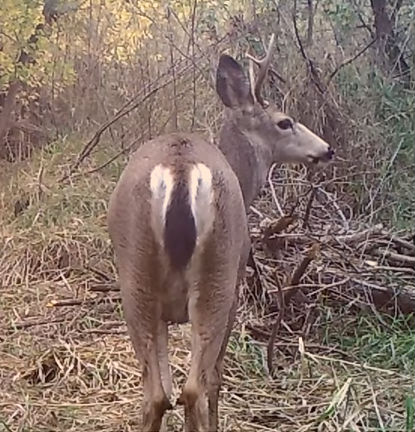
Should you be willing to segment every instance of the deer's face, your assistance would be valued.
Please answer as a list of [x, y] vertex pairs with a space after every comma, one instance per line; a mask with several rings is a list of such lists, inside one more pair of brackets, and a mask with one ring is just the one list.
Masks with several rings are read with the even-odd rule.
[[[333, 158], [334, 152], [330, 145], [310, 130], [305, 126], [284, 113], [280, 112], [277, 107], [271, 104], [260, 113], [261, 121], [256, 133], [261, 141], [272, 150], [274, 161], [292, 163], [296, 163], [315, 164], [328, 162]], [[263, 107], [258, 107], [258, 111]]]
[[247, 79], [240, 65], [231, 56], [223, 55], [220, 60], [217, 73], [217, 91], [224, 105], [229, 108], [230, 119], [239, 131], [247, 136], [252, 145], [267, 149], [272, 155], [273, 162], [280, 162], [314, 164], [330, 161], [334, 157], [334, 152], [330, 145], [302, 124], [295, 121], [289, 116], [279, 111], [275, 105], [264, 101], [260, 95], [260, 88], [265, 75], [266, 69], [269, 65], [268, 54], [265, 63], [260, 63], [260, 73], [256, 84]]

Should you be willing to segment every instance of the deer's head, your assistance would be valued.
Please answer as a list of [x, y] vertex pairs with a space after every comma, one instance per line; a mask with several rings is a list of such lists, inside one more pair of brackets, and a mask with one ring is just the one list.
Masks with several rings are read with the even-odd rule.
[[[264, 149], [268, 149], [273, 162], [284, 162], [314, 164], [321, 162], [327, 162], [332, 159], [334, 152], [330, 145], [311, 131], [305, 126], [279, 110], [275, 105], [265, 100], [261, 94], [261, 89], [269, 67], [274, 40], [273, 34], [264, 59], [259, 60], [249, 55], [246, 56], [250, 59], [249, 80], [239, 63], [230, 56], [225, 54], [221, 56], [217, 71], [216, 89], [223, 103], [228, 109], [228, 121], [232, 122], [239, 131], [243, 133], [254, 146], [259, 146]], [[259, 65], [259, 71], [255, 81], [253, 74], [253, 63]]]

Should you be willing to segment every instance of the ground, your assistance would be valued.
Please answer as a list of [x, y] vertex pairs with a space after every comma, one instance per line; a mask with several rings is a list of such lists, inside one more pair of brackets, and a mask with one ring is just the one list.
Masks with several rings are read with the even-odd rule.
[[[400, 262], [393, 264], [378, 256], [379, 248], [395, 251], [392, 237], [384, 227], [363, 226], [354, 220], [343, 236], [334, 233], [344, 228], [344, 216], [339, 208], [316, 198], [307, 229], [297, 222], [284, 234], [266, 231], [280, 216], [276, 212], [271, 189], [256, 203], [251, 222], [259, 281], [251, 272], [244, 287], [237, 318], [226, 356], [224, 382], [220, 397], [221, 431], [414, 431], [414, 349], [413, 314], [400, 312], [401, 290], [415, 290], [413, 266]], [[78, 150], [59, 143], [19, 166], [4, 165], [0, 193], [2, 238], [0, 316], [0, 431], [138, 431], [141, 395], [140, 370], [125, 329], [115, 278], [112, 253], [106, 230], [106, 205], [122, 163], [66, 183], [59, 183], [72, 151]], [[170, 328], [170, 356], [174, 382], [174, 398], [178, 395], [189, 365], [189, 325]], [[272, 376], [267, 367], [267, 346], [272, 325], [277, 316], [280, 284], [284, 292], [296, 291], [285, 310], [275, 343]], [[316, 241], [320, 246], [296, 290], [283, 277], [292, 273]], [[388, 308], [377, 308], [370, 292], [392, 288], [396, 294]], [[182, 430], [183, 410], [177, 406], [168, 416], [172, 431]], [[400, 238], [407, 246], [406, 253], [411, 259], [413, 252], [403, 232]], [[295, 211], [302, 216], [308, 204], [306, 199]], [[95, 155], [97, 165], [109, 155]], [[319, 216], [323, 210], [330, 213], [330, 218]]]

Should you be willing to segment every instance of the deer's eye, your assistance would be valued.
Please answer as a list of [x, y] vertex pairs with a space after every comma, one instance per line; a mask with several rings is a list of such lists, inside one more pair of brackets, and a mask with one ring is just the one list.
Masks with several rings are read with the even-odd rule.
[[293, 122], [289, 119], [287, 118], [282, 120], [277, 123], [278, 127], [284, 130], [291, 129], [293, 128]]

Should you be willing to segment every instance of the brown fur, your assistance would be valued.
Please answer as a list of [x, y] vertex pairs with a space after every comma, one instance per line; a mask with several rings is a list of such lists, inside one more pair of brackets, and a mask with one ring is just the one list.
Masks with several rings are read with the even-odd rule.
[[[170, 405], [171, 381], [167, 360], [167, 322], [181, 323], [190, 319], [192, 326], [192, 359], [190, 371], [181, 399], [185, 405], [187, 431], [212, 431], [217, 429], [217, 401], [222, 372], [222, 362], [235, 314], [238, 282], [243, 278], [249, 249], [249, 239], [242, 195], [236, 177], [225, 158], [215, 146], [194, 135], [174, 134], [155, 139], [142, 145], [133, 156], [124, 171], [111, 197], [108, 218], [110, 236], [114, 246], [121, 288], [122, 302], [129, 333], [138, 357], [143, 367], [144, 402], [142, 431], [159, 430], [164, 412]], [[174, 247], [170, 251], [170, 258], [151, 226], [152, 214], [152, 196], [149, 185], [151, 172], [158, 163], [170, 167], [180, 187], [184, 187], [191, 166], [201, 161], [211, 170], [212, 178], [214, 218], [211, 231], [196, 244], [187, 265], [178, 266], [171, 260]], [[170, 223], [186, 236], [187, 226], [170, 214]], [[186, 193], [177, 202], [171, 201], [170, 210], [175, 206], [184, 209]], [[187, 214], [186, 220], [191, 221]]]
[[[227, 108], [224, 123], [220, 132], [218, 145], [236, 174], [238, 178], [247, 210], [265, 182], [270, 168], [273, 163], [306, 163], [325, 162], [331, 159], [334, 153], [328, 144], [299, 122], [295, 122], [290, 116], [279, 111], [276, 105], [264, 101], [260, 94], [261, 86], [266, 76], [271, 57], [271, 50], [274, 39], [272, 36], [266, 56], [262, 61], [254, 59], [260, 68], [256, 84], [252, 75], [249, 81], [241, 66], [233, 58], [226, 55], [221, 56], [218, 67], [216, 89], [223, 103]], [[286, 128], [287, 123], [292, 127]]]

